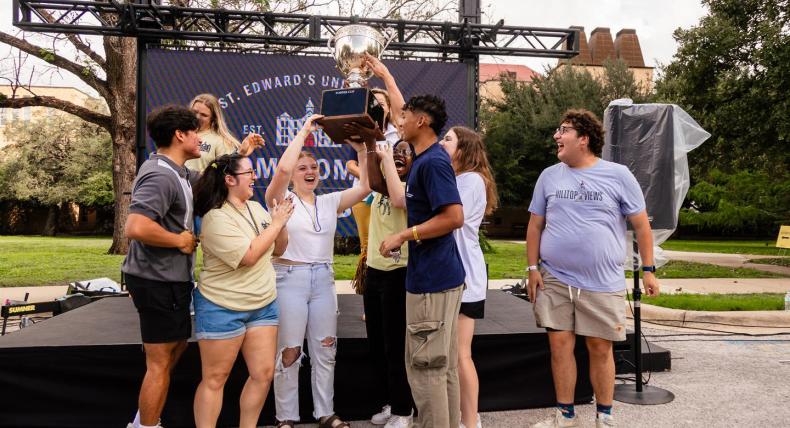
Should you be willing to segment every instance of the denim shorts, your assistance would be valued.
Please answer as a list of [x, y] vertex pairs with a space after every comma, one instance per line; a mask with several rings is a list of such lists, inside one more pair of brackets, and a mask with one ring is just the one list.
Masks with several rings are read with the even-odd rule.
[[198, 340], [209, 339], [227, 339], [243, 335], [247, 329], [259, 326], [278, 326], [279, 321], [279, 311], [277, 299], [259, 309], [248, 311], [238, 311], [225, 308], [210, 301], [201, 294], [198, 288], [194, 288], [193, 299], [195, 310], [195, 336]]

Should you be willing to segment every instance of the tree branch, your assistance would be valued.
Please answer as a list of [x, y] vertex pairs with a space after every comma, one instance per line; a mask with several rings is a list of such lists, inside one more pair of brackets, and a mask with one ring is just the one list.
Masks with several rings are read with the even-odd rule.
[[[74, 34], [63, 34], [75, 47], [78, 50], [86, 55], [98, 65], [106, 72], [106, 60], [97, 53], [91, 49], [89, 45], [84, 42], [78, 35]], [[55, 21], [51, 14], [47, 11], [40, 8], [38, 11], [40, 15], [44, 17], [49, 23], [53, 23]]]
[[47, 62], [70, 72], [82, 80], [87, 84], [96, 90], [106, 99], [109, 95], [109, 89], [106, 81], [99, 78], [89, 68], [76, 63], [55, 53], [4, 32], [0, 31], [0, 42], [16, 48], [22, 51], [39, 58]]
[[84, 120], [100, 126], [109, 131], [111, 128], [111, 119], [109, 115], [102, 114], [89, 109], [55, 97], [49, 96], [34, 96], [30, 97], [11, 98], [0, 97], [0, 108], [12, 108], [17, 109], [27, 107], [41, 106], [53, 108], [70, 113]]

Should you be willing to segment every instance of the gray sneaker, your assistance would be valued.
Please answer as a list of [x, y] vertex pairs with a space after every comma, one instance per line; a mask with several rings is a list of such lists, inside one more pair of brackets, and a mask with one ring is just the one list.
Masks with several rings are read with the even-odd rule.
[[389, 420], [392, 415], [391, 412], [391, 405], [385, 405], [382, 409], [382, 411], [372, 416], [371, 423], [375, 425], [385, 425]]
[[559, 409], [555, 409], [555, 415], [531, 426], [531, 428], [559, 428], [578, 427], [578, 417], [568, 418], [564, 417]]
[[391, 415], [384, 428], [411, 428], [413, 423], [412, 416], [407, 416]]
[[610, 414], [600, 413], [596, 413], [596, 428], [600, 428], [615, 427], [614, 417]]

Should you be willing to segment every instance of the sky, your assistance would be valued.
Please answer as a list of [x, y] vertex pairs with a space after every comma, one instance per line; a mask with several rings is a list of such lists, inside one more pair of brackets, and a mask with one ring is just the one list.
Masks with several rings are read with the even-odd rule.
[[[557, 0], [553, 1], [539, 0], [480, 0], [484, 23], [495, 23], [501, 19], [505, 19], [505, 25], [516, 26], [566, 28], [573, 26], [583, 26], [589, 39], [590, 32], [597, 27], [609, 27], [613, 36], [623, 28], [635, 29], [641, 45], [646, 66], [670, 63], [677, 47], [671, 33], [678, 27], [687, 28], [697, 24], [706, 11], [700, 0], [665, 0], [658, 2], [651, 0]], [[526, 65], [539, 72], [556, 64], [556, 60], [518, 57], [482, 57], [481, 62], [513, 63]], [[94, 91], [68, 72], [51, 74], [33, 83], [57, 86], [74, 86], [95, 95]], [[0, 8], [0, 31], [16, 34], [17, 29], [12, 26], [11, 2], [2, 1]], [[8, 59], [3, 59], [0, 63], [0, 78], [9, 73]], [[0, 45], [0, 58], [7, 58], [10, 50], [6, 45]], [[37, 61], [31, 58], [29, 64]]]

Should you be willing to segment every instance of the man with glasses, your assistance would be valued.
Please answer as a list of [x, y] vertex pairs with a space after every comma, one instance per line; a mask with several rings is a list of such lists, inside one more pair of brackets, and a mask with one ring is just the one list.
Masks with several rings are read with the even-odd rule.
[[645, 291], [650, 296], [658, 295], [659, 285], [654, 274], [652, 234], [641, 189], [634, 176], [625, 166], [600, 159], [604, 142], [602, 125], [594, 114], [585, 110], [569, 110], [564, 115], [554, 135], [559, 163], [544, 170], [537, 181], [529, 209], [531, 214], [526, 236], [529, 278], [529, 293], [538, 326], [548, 330], [557, 406], [554, 416], [532, 427], [575, 427], [579, 425], [573, 406], [577, 371], [574, 353], [576, 335], [584, 336], [589, 355], [590, 377], [596, 400], [596, 427], [614, 426], [612, 408], [615, 374], [612, 342], [626, 340], [624, 264], [626, 253], [626, 219], [634, 229], [643, 265]]

